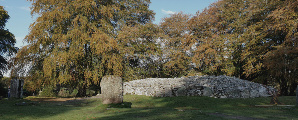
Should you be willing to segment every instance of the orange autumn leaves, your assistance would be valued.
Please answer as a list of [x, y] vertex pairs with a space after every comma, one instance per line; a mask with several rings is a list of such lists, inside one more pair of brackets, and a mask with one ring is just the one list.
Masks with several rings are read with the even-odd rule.
[[[32, 14], [39, 14], [38, 18], [31, 26], [29, 35], [25, 38], [30, 44], [21, 49], [17, 55], [18, 65], [31, 64], [30, 76], [36, 76], [41, 84], [50, 84], [59, 83], [86, 86], [98, 84], [103, 75], [120, 75], [126, 80], [130, 80], [151, 77], [176, 77], [185, 76], [191, 73], [198, 73], [212, 75], [227, 75], [255, 81], [266, 84], [272, 83], [283, 84], [283, 94], [292, 94], [290, 88], [297, 83], [297, 39], [297, 0], [291, 0], [221, 0], [211, 5], [203, 11], [193, 15], [177, 13], [163, 19], [159, 25], [153, 24], [154, 12], [149, 7], [150, 0], [109, 0], [105, 1], [93, 0], [29, 0], [33, 2]], [[287, 61], [282, 63], [277, 61]], [[277, 67], [279, 65], [285, 67]]]

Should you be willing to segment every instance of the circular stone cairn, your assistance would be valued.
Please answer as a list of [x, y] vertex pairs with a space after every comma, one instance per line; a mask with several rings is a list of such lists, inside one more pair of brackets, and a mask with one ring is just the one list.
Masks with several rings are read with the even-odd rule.
[[122, 103], [123, 101], [123, 85], [122, 78], [118, 76], [114, 76], [110, 75], [108, 76], [104, 76], [102, 79], [100, 84], [102, 93], [102, 103], [105, 104], [113, 104]]
[[185, 96], [205, 96], [217, 98], [250, 98], [263, 97], [267, 97], [272, 95], [276, 89], [272, 88], [272, 87], [237, 78], [235, 77], [231, 77], [222, 75], [220, 76], [195, 76], [176, 78], [150, 78], [125, 82], [123, 86], [124, 90], [124, 94], [141, 95], [151, 96], [158, 97], [164, 97]]

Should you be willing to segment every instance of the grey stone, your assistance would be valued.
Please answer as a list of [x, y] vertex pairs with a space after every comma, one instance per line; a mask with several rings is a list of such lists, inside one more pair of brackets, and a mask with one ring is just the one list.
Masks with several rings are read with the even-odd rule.
[[212, 96], [213, 92], [212, 91], [209, 87], [204, 87], [203, 92], [203, 96], [210, 96], [208, 97]]
[[10, 93], [10, 97], [13, 98], [22, 98], [23, 96], [23, 90], [24, 80], [20, 79], [13, 79], [11, 80]]
[[241, 91], [238, 89], [235, 89], [231, 90], [231, 91], [229, 95], [229, 98], [240, 98], [241, 96]]
[[164, 97], [173, 97], [174, 96], [172, 92], [171, 88], [167, 87], [164, 89], [163, 88]]
[[220, 98], [229, 98], [225, 95], [221, 95]]
[[202, 90], [194, 90], [194, 96], [202, 96]]
[[[259, 87], [259, 96], [262, 97], [267, 97], [272, 95], [269, 95], [268, 91], [271, 91], [269, 87], [268, 89], [270, 90], [267, 90], [267, 88], [263, 86]], [[273, 90], [273, 89], [272, 88], [272, 90]]]
[[153, 96], [155, 94], [154, 91], [155, 90], [149, 89], [145, 92], [146, 97], [147, 96]]
[[110, 75], [111, 76], [104, 76], [102, 79], [100, 84], [102, 93], [102, 102], [103, 104], [122, 103], [123, 101], [123, 85], [122, 78], [118, 76], [114, 76]]
[[259, 91], [255, 89], [252, 89], [250, 92], [250, 98], [253, 98], [261, 96], [259, 95]]
[[179, 88], [178, 89], [176, 93], [177, 96], [186, 96], [187, 94], [186, 87], [183, 86]]
[[199, 90], [203, 90], [204, 88], [204, 86], [198, 85], [196, 85], [198, 84], [194, 85], [194, 88]]
[[250, 97], [250, 93], [249, 89], [244, 89], [241, 93], [241, 98], [249, 98]]

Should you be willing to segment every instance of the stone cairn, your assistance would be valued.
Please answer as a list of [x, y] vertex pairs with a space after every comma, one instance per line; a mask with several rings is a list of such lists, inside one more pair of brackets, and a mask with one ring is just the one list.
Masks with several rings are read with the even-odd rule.
[[102, 103], [105, 104], [113, 104], [122, 103], [123, 101], [123, 85], [122, 78], [118, 76], [113, 76], [109, 75], [111, 76], [104, 76], [101, 81], [100, 86], [101, 86], [102, 98]]
[[10, 91], [9, 95], [10, 93], [10, 98], [22, 98], [23, 96], [23, 90], [24, 80], [18, 79], [12, 79], [11, 82]]
[[265, 97], [270, 96], [274, 93], [275, 89], [271, 87], [233, 77], [223, 76], [191, 76], [193, 77], [171, 78], [149, 78], [140, 80], [136, 80], [124, 83], [124, 94], [142, 95], [160, 97], [186, 96], [207, 96], [217, 98], [246, 98]]

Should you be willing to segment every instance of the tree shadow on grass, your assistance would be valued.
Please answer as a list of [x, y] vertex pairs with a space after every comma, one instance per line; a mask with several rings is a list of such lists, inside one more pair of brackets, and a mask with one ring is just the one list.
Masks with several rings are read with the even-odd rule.
[[239, 99], [219, 99], [207, 97], [198, 97], [200, 96], [192, 97], [167, 97], [163, 98], [138, 96], [128, 95], [124, 100], [132, 103], [132, 108], [127, 108], [123, 109], [119, 108], [115, 108], [104, 111], [105, 116], [95, 118], [96, 120], [109, 119], [109, 120], [116, 119], [132, 120], [137, 119], [139, 120], [144, 119], [181, 119], [185, 120], [192, 119], [230, 119], [253, 120], [279, 119], [294, 119], [298, 118], [298, 112], [297, 108], [285, 108], [281, 107], [265, 108], [256, 107], [255, 104], [262, 104], [270, 102], [270, 98]]
[[33, 100], [19, 99], [2, 99], [4, 100], [0, 100], [0, 118], [4, 120], [28, 119], [33, 119], [46, 118], [58, 115], [60, 115], [73, 110], [79, 110], [83, 107], [91, 105], [97, 101], [87, 100], [83, 100], [85, 99], [79, 100], [58, 101], [46, 99], [42, 99], [38, 100], [38, 99]]
[[233, 119], [250, 120], [255, 119], [253, 120], [272, 119], [294, 119], [298, 118], [298, 109], [297, 109], [293, 107], [276, 107], [278, 106], [273, 107], [261, 108], [254, 105], [267, 104], [269, 104], [271, 99], [270, 97], [264, 98], [251, 98], [247, 99], [243, 98], [238, 98], [232, 99], [230, 98], [222, 99], [206, 97], [202, 97], [196, 96], [198, 97], [189, 97], [173, 98], [175, 97], [169, 98], [156, 98], [159, 99], [163, 99], [164, 102], [168, 101], [167, 107], [168, 106], [175, 106], [177, 107], [184, 106], [184, 108], [195, 109], [199, 109], [204, 113], [208, 114], [209, 115], [221, 117], [229, 119]]
[[[119, 108], [108, 109], [103, 113], [107, 115], [106, 116], [97, 118], [94, 118], [99, 120], [106, 119], [111, 120], [118, 119], [129, 120], [154, 119], [152, 120], [161, 119], [181, 119], [185, 120], [194, 119], [209, 119], [224, 119], [223, 117], [219, 116], [214, 116], [204, 113], [199, 109], [195, 109], [191, 107], [187, 106], [183, 106], [186, 104], [177, 103], [175, 101], [171, 101], [176, 98], [156, 98], [152, 97], [136, 96], [130, 96], [128, 97], [124, 97], [128, 99], [124, 99], [127, 103], [129, 100], [132, 104], [132, 108], [127, 108], [123, 109]], [[183, 97], [176, 97], [179, 99], [183, 100]], [[178, 107], [181, 105], [182, 107]]]
[[[204, 119], [208, 120], [213, 119], [223, 119], [220, 117], [214, 117], [207, 114], [202, 113], [198, 110], [193, 110], [188, 112], [175, 110], [176, 109], [166, 108], [132, 108], [129, 110], [120, 110], [119, 113], [115, 114], [115, 112], [111, 114], [104, 117], [96, 118], [96, 120], [114, 120], [118, 119], [125, 120], [145, 120], [143, 119], [149, 120], [153, 120], [160, 119], [164, 120], [171, 119], [181, 119], [186, 120], [197, 119], [199, 118], [204, 120]], [[110, 111], [114, 111], [116, 110], [112, 110]]]

